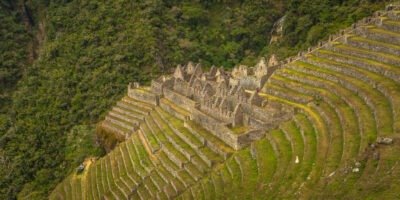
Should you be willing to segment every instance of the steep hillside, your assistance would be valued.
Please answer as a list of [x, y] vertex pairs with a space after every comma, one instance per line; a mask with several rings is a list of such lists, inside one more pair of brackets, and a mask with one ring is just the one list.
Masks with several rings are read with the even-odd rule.
[[[92, 160], [81, 173], [73, 173], [51, 192], [50, 199], [248, 199], [400, 199], [400, 144], [400, 67], [400, 4], [387, 6], [386, 11], [379, 11], [330, 37], [328, 41], [273, 66], [269, 66], [262, 60], [253, 68], [238, 66], [231, 72], [213, 68], [204, 73], [199, 65], [188, 64], [184, 67], [178, 66], [173, 74], [153, 80], [151, 87], [140, 87], [136, 84], [129, 85], [127, 96], [121, 99], [101, 123], [104, 134], [114, 134], [120, 136], [122, 141], [107, 155], [97, 160]], [[251, 84], [261, 84], [263, 88], [251, 89]], [[265, 130], [261, 135], [257, 130]], [[271, 77], [269, 71], [274, 71]]]
[[[372, 0], [352, 0], [344, 1], [334, 0], [300, 1], [296, 0], [194, 1], [143, 1], [51, 0], [0, 0], [0, 68], [0, 199], [44, 199], [62, 179], [88, 158], [104, 155], [95, 137], [96, 124], [105, 116], [108, 109], [122, 96], [129, 81], [137, 81], [144, 85], [162, 73], [166, 73], [179, 63], [185, 63], [190, 60], [199, 61], [206, 66], [216, 65], [230, 68], [239, 63], [254, 65], [258, 57], [275, 53], [280, 58], [295, 54], [298, 49], [305, 49], [319, 39], [340, 28], [348, 25], [382, 7], [385, 2]], [[283, 20], [283, 33], [277, 43], [270, 44], [271, 32], [276, 21], [286, 15], [287, 20]]]

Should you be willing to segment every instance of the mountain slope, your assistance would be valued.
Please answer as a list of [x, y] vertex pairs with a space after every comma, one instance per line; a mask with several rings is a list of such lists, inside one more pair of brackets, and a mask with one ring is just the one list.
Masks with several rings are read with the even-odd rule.
[[[238, 151], [232, 151], [225, 143], [194, 123], [190, 119], [184, 105], [178, 105], [164, 97], [160, 99], [160, 106], [148, 105], [150, 109], [140, 123], [140, 129], [129, 136], [106, 156], [96, 161], [86, 169], [83, 176], [73, 174], [57, 186], [50, 196], [51, 199], [148, 199], [164, 199], [168, 198], [189, 199], [234, 199], [311, 199], [399, 199], [400, 161], [398, 157], [400, 150], [400, 121], [399, 117], [400, 87], [400, 62], [399, 58], [400, 40], [399, 6], [395, 7], [388, 6], [386, 12], [379, 12], [330, 38], [328, 42], [290, 59], [274, 72], [259, 94], [270, 103], [282, 104], [294, 108], [296, 112], [291, 120], [281, 123], [278, 128], [267, 132], [265, 137]], [[114, 120], [114, 128], [121, 126], [121, 120], [128, 120], [127, 116]], [[151, 96], [153, 91], [146, 88], [138, 88], [136, 92], [146, 93]], [[131, 101], [131, 106], [140, 103], [139, 99], [129, 99], [125, 98], [120, 101]]]

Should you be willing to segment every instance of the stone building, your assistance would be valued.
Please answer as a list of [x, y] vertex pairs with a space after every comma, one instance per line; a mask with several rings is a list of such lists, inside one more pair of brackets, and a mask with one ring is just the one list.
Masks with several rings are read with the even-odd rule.
[[[258, 90], [254, 90], [262, 87], [270, 75], [269, 67], [263, 57], [254, 67], [249, 67], [242, 65], [234, 68], [232, 72], [226, 72], [223, 68], [211, 67], [209, 71], [204, 72], [200, 64], [195, 64], [191, 62], [184, 66], [178, 65], [175, 70], [171, 75], [165, 75], [153, 81], [151, 87], [152, 94], [156, 94], [159, 98], [155, 98], [150, 95], [147, 99], [157, 99], [153, 101], [158, 102], [158, 99], [165, 98], [185, 109], [190, 113], [190, 119], [183, 118], [183, 120], [192, 120], [199, 124], [226, 142], [236, 149], [248, 144], [252, 139], [260, 137], [269, 129], [273, 128], [277, 121], [283, 121], [288, 119], [294, 112], [287, 107], [277, 107], [276, 105], [270, 104], [258, 95]], [[237, 130], [243, 130], [239, 134], [234, 132]], [[180, 117], [179, 113], [176, 113], [177, 117]]]

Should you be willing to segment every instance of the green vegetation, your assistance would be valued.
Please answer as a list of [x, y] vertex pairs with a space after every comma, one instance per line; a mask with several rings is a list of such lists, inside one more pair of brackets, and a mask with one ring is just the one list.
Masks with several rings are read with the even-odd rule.
[[[58, 0], [20, 1], [0, 0], [0, 161], [0, 199], [15, 199], [20, 191], [20, 198], [44, 199], [53, 188], [86, 157], [101, 155], [101, 151], [94, 145], [92, 135], [94, 126], [116, 100], [121, 98], [128, 82], [135, 81], [145, 83], [179, 63], [185, 63], [190, 60], [200, 61], [207, 66], [213, 65], [231, 67], [239, 63], [254, 64], [260, 56], [276, 53], [281, 58], [288, 56], [315, 43], [329, 34], [382, 7], [383, 2], [371, 0], [364, 1], [360, 0], [306, 0], [258, 1], [248, 0], [227, 2], [223, 1], [153, 1], [139, 2], [127, 0], [115, 1], [77, 0]], [[271, 31], [274, 23], [286, 14], [283, 37], [276, 44], [269, 45]], [[27, 19], [30, 25], [24, 25]]]
[[371, 0], [359, 1], [361, 0], [291, 0], [293, 1], [288, 1], [285, 22], [283, 25], [283, 38], [277, 43], [267, 47], [267, 52], [279, 54], [277, 55], [282, 58], [295, 54], [300, 50], [304, 50], [313, 45], [317, 44], [318, 41], [322, 39], [326, 39], [328, 35], [337, 32], [338, 30], [346, 28], [359, 19], [369, 16], [375, 11], [381, 9], [386, 2], [385, 1]]

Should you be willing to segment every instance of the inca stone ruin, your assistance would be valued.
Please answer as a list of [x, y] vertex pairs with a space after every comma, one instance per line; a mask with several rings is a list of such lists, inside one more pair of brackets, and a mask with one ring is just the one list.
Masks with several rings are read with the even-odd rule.
[[[290, 191], [286, 199], [319, 199], [323, 189], [357, 185], [359, 180], [368, 179], [370, 174], [380, 173], [380, 177], [388, 176], [392, 173], [398, 173], [395, 160], [388, 152], [397, 152], [400, 130], [400, 6], [393, 4], [330, 37], [316, 46], [280, 62], [273, 56], [266, 60], [262, 58], [254, 67], [239, 65], [230, 71], [220, 68], [203, 66], [199, 63], [190, 62], [183, 66], [178, 65], [172, 73], [163, 75], [152, 81], [150, 86], [141, 86], [137, 83], [129, 84], [126, 96], [117, 102], [99, 126], [99, 136], [109, 147], [108, 155], [92, 163], [85, 168], [83, 179], [67, 179], [53, 191], [51, 199], [76, 199], [101, 199], [203, 199], [248, 198], [261, 199], [279, 197], [279, 192]], [[84, 186], [85, 191], [75, 188], [77, 184]]]

